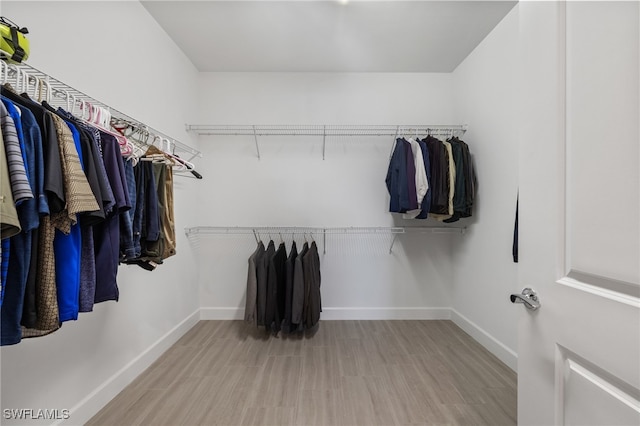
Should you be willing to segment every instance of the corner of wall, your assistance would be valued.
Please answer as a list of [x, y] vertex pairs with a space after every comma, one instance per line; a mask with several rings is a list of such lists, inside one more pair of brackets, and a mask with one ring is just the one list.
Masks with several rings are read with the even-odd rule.
[[498, 25], [454, 71], [454, 112], [456, 119], [470, 126], [464, 138], [469, 145], [474, 158], [478, 180], [478, 189], [471, 228], [462, 238], [453, 241], [452, 320], [512, 368], [516, 367], [516, 353], [512, 348], [517, 347], [517, 313], [507, 301], [508, 294], [514, 292], [517, 285], [517, 266], [513, 263], [511, 255], [518, 174], [518, 133], [519, 77], [518, 71], [519, 5], [515, 6]]

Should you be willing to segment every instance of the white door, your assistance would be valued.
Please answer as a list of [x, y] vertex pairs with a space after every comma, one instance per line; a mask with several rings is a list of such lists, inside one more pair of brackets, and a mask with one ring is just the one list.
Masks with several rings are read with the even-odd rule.
[[520, 22], [523, 101], [520, 160], [520, 247], [519, 288], [530, 287], [537, 292], [541, 306], [537, 311], [526, 310], [524, 305], [512, 306], [520, 311], [518, 361], [518, 417], [520, 425], [640, 425], [640, 304], [639, 113], [639, 30], [640, 12], [638, 2], [526, 2], [520, 2]]

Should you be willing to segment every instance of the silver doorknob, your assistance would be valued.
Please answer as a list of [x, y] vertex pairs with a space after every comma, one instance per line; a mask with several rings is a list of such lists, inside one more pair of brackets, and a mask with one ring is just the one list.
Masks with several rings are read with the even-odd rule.
[[520, 303], [524, 304], [527, 309], [533, 310], [537, 310], [541, 305], [539, 301], [538, 297], [535, 291], [530, 288], [524, 288], [521, 294], [511, 294], [510, 299], [511, 303]]

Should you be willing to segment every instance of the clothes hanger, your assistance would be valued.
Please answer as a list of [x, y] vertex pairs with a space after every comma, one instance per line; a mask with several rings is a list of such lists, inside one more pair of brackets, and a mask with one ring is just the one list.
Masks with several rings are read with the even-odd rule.
[[23, 93], [27, 93], [28, 89], [28, 84], [30, 76], [25, 70], [22, 70], [22, 86], [21, 90]]
[[77, 100], [76, 96], [72, 94], [71, 97], [71, 106], [70, 113], [75, 116], [75, 112], [77, 101]]
[[[41, 90], [46, 87], [45, 93], [44, 97], [48, 104], [52, 102], [53, 95], [53, 91], [51, 86], [49, 82], [44, 79], [38, 79], [38, 80], [40, 84], [40, 88]], [[41, 93], [38, 94], [41, 96]]]
[[101, 108], [101, 118], [100, 124], [102, 127], [107, 128], [108, 127], [111, 120], [111, 113], [108, 108], [102, 107]]
[[33, 100], [34, 99], [39, 100], [37, 101], [41, 103], [42, 89], [40, 86], [40, 80], [37, 76], [32, 79], [30, 75], [27, 79], [27, 84], [24, 91], [25, 93], [29, 94], [29, 86], [31, 81], [33, 80], [33, 92], [31, 96]]
[[[186, 165], [181, 162], [175, 161], [173, 155], [169, 154], [171, 145], [171, 141], [167, 138], [163, 137], [161, 138], [160, 149], [166, 158], [170, 160], [172, 166], [176, 166], [178, 167], [177, 171], [186, 171]], [[166, 148], [164, 147], [166, 143]]]
[[[21, 75], [22, 72], [20, 68], [13, 64], [6, 64], [8, 70], [9, 71], [13, 70], [15, 73], [15, 77], [16, 79], [15, 84], [15, 88], [14, 88], [16, 92], [20, 93], [20, 89]], [[7, 79], [7, 83], [10, 84], [10, 76], [9, 72], [8, 72]]]

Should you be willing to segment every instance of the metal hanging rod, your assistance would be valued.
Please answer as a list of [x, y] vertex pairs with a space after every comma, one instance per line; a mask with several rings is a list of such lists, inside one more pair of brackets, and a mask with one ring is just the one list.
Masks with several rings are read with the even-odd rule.
[[354, 234], [360, 234], [393, 235], [389, 250], [391, 254], [398, 234], [419, 233], [453, 233], [464, 234], [466, 229], [463, 227], [350, 227], [229, 227], [207, 226], [198, 226], [185, 228], [185, 233], [188, 237], [196, 235], [237, 234], [252, 234], [258, 243], [260, 235], [268, 234], [272, 237], [278, 235], [307, 235], [322, 234], [323, 242], [323, 253], [326, 254], [326, 234], [341, 234], [345, 235]]
[[23, 80], [22, 84], [28, 87], [35, 83], [35, 88], [38, 88], [38, 80], [44, 81], [43, 86], [47, 86], [51, 89], [53, 96], [52, 101], [64, 102], [71, 101], [84, 101], [96, 106], [107, 109], [111, 114], [113, 118], [120, 119], [125, 121], [138, 130], [144, 131], [169, 141], [171, 146], [180, 151], [192, 156], [185, 161], [190, 161], [196, 157], [202, 157], [202, 153], [188, 145], [178, 141], [162, 132], [150, 127], [126, 114], [110, 106], [103, 103], [81, 91], [70, 86], [56, 79], [44, 72], [30, 65], [23, 63], [18, 65], [14, 64], [9, 64], [3, 61], [5, 74], [2, 79], [18, 79], [19, 73]]
[[186, 130], [201, 135], [238, 136], [337, 136], [341, 137], [360, 136], [393, 136], [414, 135], [417, 131], [418, 135], [434, 134], [446, 134], [454, 132], [465, 132], [467, 125], [427, 125], [423, 124], [415, 125], [196, 125], [186, 124]]

